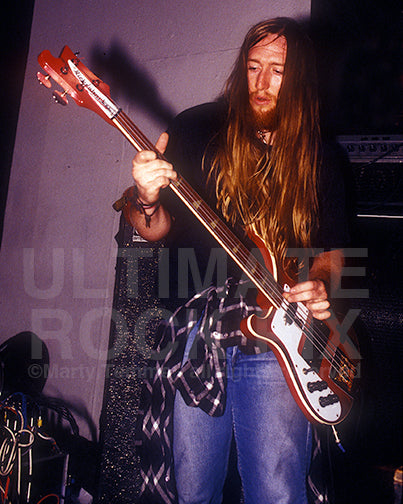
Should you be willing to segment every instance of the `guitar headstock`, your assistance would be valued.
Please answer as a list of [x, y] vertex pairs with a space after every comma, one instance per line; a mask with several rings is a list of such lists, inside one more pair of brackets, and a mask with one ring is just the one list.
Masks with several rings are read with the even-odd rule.
[[80, 106], [90, 109], [112, 124], [112, 119], [120, 111], [111, 99], [109, 86], [101, 80], [84, 65], [68, 46], [65, 46], [57, 59], [47, 50], [42, 51], [37, 58], [40, 65], [45, 71], [46, 75], [38, 72], [37, 77], [41, 84], [45, 85], [49, 89], [51, 86], [51, 77], [63, 90], [63, 92], [55, 90], [52, 95], [56, 102], [66, 105], [68, 101], [66, 96], [69, 96]]

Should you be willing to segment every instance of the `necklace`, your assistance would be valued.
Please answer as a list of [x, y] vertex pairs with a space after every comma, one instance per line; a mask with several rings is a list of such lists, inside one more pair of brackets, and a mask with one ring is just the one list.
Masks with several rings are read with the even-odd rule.
[[258, 130], [257, 133], [259, 138], [263, 143], [267, 145], [267, 141], [265, 137], [265, 132], [261, 130]]

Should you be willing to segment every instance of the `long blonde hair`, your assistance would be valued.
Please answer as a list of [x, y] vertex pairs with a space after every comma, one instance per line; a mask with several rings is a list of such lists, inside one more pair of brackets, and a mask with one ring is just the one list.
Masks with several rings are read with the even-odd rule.
[[[310, 247], [317, 224], [318, 203], [317, 193], [318, 164], [320, 135], [318, 102], [316, 88], [316, 73], [310, 41], [295, 21], [287, 18], [278, 18], [262, 22], [252, 27], [246, 36], [233, 70], [226, 84], [224, 96], [228, 109], [225, 123], [219, 134], [217, 151], [213, 159], [210, 175], [216, 179], [218, 206], [226, 218], [233, 224], [240, 216], [244, 226], [260, 236], [279, 262], [286, 268], [287, 247]], [[287, 54], [282, 84], [277, 101], [276, 114], [276, 130], [270, 150], [257, 141], [256, 132], [247, 118], [250, 113], [247, 80], [247, 61], [249, 49], [270, 34], [285, 37], [287, 42]]]

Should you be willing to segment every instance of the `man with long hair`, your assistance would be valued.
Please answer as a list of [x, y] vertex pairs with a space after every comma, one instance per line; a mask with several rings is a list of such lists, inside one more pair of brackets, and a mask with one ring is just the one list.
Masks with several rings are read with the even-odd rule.
[[[179, 305], [179, 299], [194, 294], [197, 301], [202, 277], [212, 281], [220, 296], [231, 296], [231, 316], [220, 327], [226, 343], [217, 343], [225, 353], [225, 394], [211, 403], [220, 402], [220, 414], [208, 412], [181, 392], [176, 393], [173, 411], [173, 454], [174, 478], [180, 503], [221, 503], [232, 436], [235, 440], [245, 503], [307, 503], [306, 479], [310, 463], [312, 436], [310, 425], [292, 397], [276, 358], [268, 346], [246, 338], [239, 329], [240, 319], [257, 306], [244, 308], [254, 294], [253, 288], [244, 295], [245, 282], [237, 266], [222, 260], [214, 243], [184, 206], [173, 202], [166, 187], [182, 174], [242, 242], [252, 246], [249, 236], [257, 236], [274, 259], [278, 269], [295, 278], [301, 273], [301, 263], [308, 268], [307, 276], [294, 284], [284, 296], [290, 303], [303, 302], [315, 318], [323, 320], [330, 316], [329, 290], [338, 286], [343, 262], [342, 248], [347, 240], [342, 182], [325, 148], [321, 146], [315, 64], [310, 40], [296, 22], [287, 18], [277, 18], [256, 24], [247, 34], [222, 96], [217, 102], [198, 106], [179, 115], [166, 133], [159, 138], [156, 147], [172, 164], [150, 151], [138, 152], [133, 161], [134, 195], [128, 213], [131, 224], [144, 239], [151, 241], [164, 240], [171, 253], [170, 285], [167, 306]], [[201, 321], [209, 308], [208, 304], [195, 320], [184, 324], [188, 327], [186, 347], [180, 358], [185, 363], [200, 330]], [[302, 262], [300, 253], [290, 253], [290, 249], [310, 251]], [[171, 477], [166, 467], [165, 478]]]

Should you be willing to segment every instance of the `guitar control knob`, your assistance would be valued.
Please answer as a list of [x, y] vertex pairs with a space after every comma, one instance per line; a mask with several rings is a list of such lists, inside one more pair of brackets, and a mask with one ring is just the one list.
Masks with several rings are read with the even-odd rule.
[[55, 90], [52, 95], [55, 102], [60, 104], [64, 106], [68, 104], [68, 100], [64, 97], [67, 95], [67, 91], [65, 91], [62, 93], [59, 91]]
[[49, 75], [45, 75], [38, 71], [36, 75], [40, 83], [41, 84], [48, 88], [51, 88], [50, 76]]

